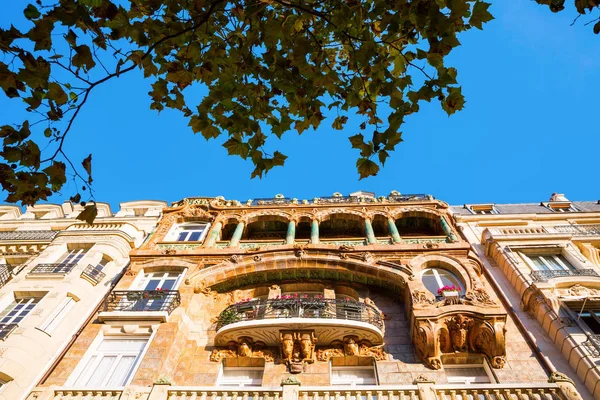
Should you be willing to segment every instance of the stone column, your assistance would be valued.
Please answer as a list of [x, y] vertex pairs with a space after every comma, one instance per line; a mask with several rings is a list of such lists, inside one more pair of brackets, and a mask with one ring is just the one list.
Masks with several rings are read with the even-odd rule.
[[238, 246], [244, 230], [245, 224], [243, 221], [239, 221], [234, 232], [230, 242], [229, 247], [236, 247]]
[[295, 234], [296, 222], [292, 220], [290, 220], [288, 224], [287, 232], [286, 237], [286, 244], [294, 244], [295, 240]]
[[394, 243], [399, 243], [401, 242], [401, 238], [400, 236], [394, 220], [392, 217], [388, 217], [388, 228], [391, 235]]
[[311, 223], [311, 233], [310, 242], [311, 244], [315, 244], [319, 243], [319, 222], [317, 219], [313, 219]]
[[441, 225], [444, 232], [451, 242], [457, 242], [458, 240], [456, 236], [453, 232], [450, 226], [446, 220], [442, 215], [440, 218]]
[[214, 224], [209, 234], [208, 238], [206, 242], [205, 247], [214, 247], [222, 228], [222, 222], [219, 221]]
[[371, 221], [369, 218], [365, 218], [364, 223], [365, 230], [368, 244], [376, 244], [377, 240], [375, 236]]

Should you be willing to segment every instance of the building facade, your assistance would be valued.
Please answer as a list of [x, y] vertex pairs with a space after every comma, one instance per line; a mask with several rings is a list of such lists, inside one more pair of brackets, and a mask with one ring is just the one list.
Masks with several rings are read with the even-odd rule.
[[157, 230], [144, 244], [130, 253], [131, 265], [61, 359], [31, 392], [28, 399], [268, 400], [541, 399], [572, 399], [591, 398], [590, 394], [545, 359], [532, 337], [525, 333], [517, 315], [485, 271], [485, 265], [456, 227], [448, 204], [427, 195], [402, 195], [396, 192], [379, 197], [364, 191], [345, 196], [337, 193], [330, 197], [301, 200], [278, 197], [244, 202], [214, 198], [187, 198], [165, 209]]
[[121, 203], [121, 210], [114, 215], [107, 204], [98, 204], [99, 214], [93, 227], [75, 218], [84, 208], [67, 202], [61, 205], [45, 204], [27, 208], [24, 213], [19, 206], [0, 206], [0, 400], [23, 399], [54, 365], [88, 321], [129, 262], [129, 251], [142, 244], [155, 225], [166, 203], [153, 201]]
[[572, 377], [580, 391], [584, 392], [583, 386], [596, 397], [600, 397], [600, 202], [571, 202], [563, 194], [553, 194], [549, 201], [535, 204], [475, 204], [452, 208], [457, 223], [479, 257], [483, 260], [486, 273], [502, 289], [507, 301], [516, 312], [520, 320], [550, 363], [556, 368]]

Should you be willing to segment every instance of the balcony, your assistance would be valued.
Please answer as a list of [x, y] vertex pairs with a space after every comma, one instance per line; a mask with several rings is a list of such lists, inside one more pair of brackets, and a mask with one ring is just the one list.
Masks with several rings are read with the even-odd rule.
[[539, 282], [545, 282], [550, 279], [562, 277], [590, 276], [595, 277], [600, 277], [600, 274], [594, 269], [576, 269], [574, 270], [549, 270], [535, 271], [531, 272], [531, 277], [534, 281]]
[[583, 346], [586, 347], [593, 357], [600, 357], [600, 335], [598, 334], [587, 334], [588, 338], [584, 343], [583, 341]]
[[557, 232], [562, 233], [572, 234], [575, 236], [600, 236], [600, 224], [591, 224], [587, 225], [567, 225], [555, 226], [554, 228]]
[[18, 231], [0, 232], [0, 241], [16, 240], [38, 240], [49, 241], [53, 239], [60, 231], [36, 230], [24, 230], [22, 231]]
[[332, 327], [351, 329], [374, 344], [381, 344], [383, 339], [384, 321], [383, 316], [379, 310], [372, 306], [355, 300], [343, 300], [305, 297], [301, 295], [296, 297], [277, 299], [263, 299], [240, 302], [226, 308], [219, 316], [217, 323], [217, 335], [215, 339], [217, 345], [222, 345], [245, 333], [251, 332], [252, 336], [260, 337], [267, 345], [274, 345], [279, 343], [279, 330], [290, 328], [307, 328], [314, 329], [320, 344], [326, 344], [331, 341], [339, 338], [332, 336]]
[[100, 270], [97, 266], [89, 265], [82, 271], [81, 276], [82, 278], [87, 280], [94, 286], [101, 282], [105, 277], [105, 273]]
[[109, 294], [104, 301], [102, 310], [99, 315], [100, 321], [115, 320], [140, 320], [156, 319], [165, 322], [172, 311], [180, 305], [181, 299], [179, 291], [175, 290], [129, 290], [125, 291], [114, 291]]
[[68, 274], [77, 264], [63, 263], [56, 263], [54, 264], [38, 264], [28, 273], [28, 277], [62, 277]]
[[15, 324], [0, 324], [0, 340], [4, 341], [17, 327], [19, 325]]
[[9, 269], [9, 266], [5, 264], [0, 264], [0, 288], [4, 286], [11, 278], [11, 273]]

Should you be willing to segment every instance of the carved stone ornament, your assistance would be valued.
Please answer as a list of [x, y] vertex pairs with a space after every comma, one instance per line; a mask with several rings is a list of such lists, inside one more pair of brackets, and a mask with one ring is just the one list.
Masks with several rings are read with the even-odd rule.
[[436, 302], [432, 299], [431, 299], [427, 292], [418, 290], [419, 289], [416, 289], [411, 293], [413, 305], [414, 308], [426, 308], [433, 305]]
[[303, 245], [294, 245], [294, 252], [295, 256], [301, 259], [305, 258], [306, 255], [306, 251]]
[[351, 251], [355, 249], [351, 246], [345, 245], [345, 244], [338, 247], [339, 251], [340, 251], [346, 252]]
[[236, 341], [232, 341], [228, 343], [227, 347], [221, 347], [213, 349], [209, 359], [213, 362], [220, 362], [225, 358], [245, 358], [249, 357], [254, 358], [263, 358], [268, 362], [272, 362], [275, 360], [274, 353], [272, 350], [266, 348], [264, 342], [254, 342], [252, 338], [247, 336], [241, 336], [236, 343]]
[[426, 377], [427, 376], [421, 375], [419, 375], [414, 379], [413, 384], [425, 384], [430, 383], [432, 384], [436, 382], [431, 379]]
[[432, 295], [427, 292], [416, 289], [411, 294], [412, 297], [413, 307], [417, 309], [430, 308], [434, 307], [438, 308], [451, 305], [458, 305], [458, 304], [475, 306], [480, 307], [500, 307], [495, 301], [491, 299], [486, 290], [482, 288], [475, 288], [473, 289], [467, 290], [466, 294], [462, 297], [445, 298], [436, 302], [432, 297]]
[[363, 252], [362, 254], [361, 252], [360, 258], [362, 261], [370, 264], [376, 261], [375, 257], [369, 252]]
[[313, 331], [280, 331], [280, 335], [281, 351], [282, 357], [288, 368], [290, 373], [299, 373], [303, 371], [303, 367], [305, 363], [313, 363], [314, 361], [315, 346], [317, 339]]
[[235, 254], [229, 258], [229, 260], [230, 262], [236, 264], [242, 262], [243, 258], [241, 255]]
[[262, 255], [256, 255], [253, 258], [253, 260], [254, 262], [258, 262], [262, 261], [263, 258]]
[[326, 362], [335, 357], [355, 356], [362, 357], [371, 357], [378, 361], [382, 361], [387, 360], [387, 354], [383, 349], [383, 345], [373, 346], [371, 342], [367, 340], [359, 340], [358, 336], [354, 335], [349, 335], [344, 337], [342, 341], [334, 341], [329, 346], [318, 349], [316, 353], [317, 360]]
[[506, 328], [506, 315], [491, 317], [483, 317], [478, 315], [470, 315], [461, 313], [436, 319], [423, 319], [415, 321], [413, 340], [417, 354], [428, 366], [434, 369], [441, 369], [441, 356], [445, 354], [462, 353], [480, 353], [485, 355], [489, 360], [493, 368], [503, 368], [506, 362], [505, 356], [506, 352], [505, 334]]

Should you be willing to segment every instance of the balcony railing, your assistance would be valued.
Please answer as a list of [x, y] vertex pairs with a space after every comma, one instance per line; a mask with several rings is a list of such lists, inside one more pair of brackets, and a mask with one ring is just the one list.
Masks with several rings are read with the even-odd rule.
[[105, 278], [106, 274], [99, 269], [98, 266], [88, 265], [88, 267], [87, 267], [82, 271], [81, 276], [82, 277], [89, 280], [90, 281], [95, 285], [97, 284]]
[[504, 400], [531, 399], [550, 400], [565, 399], [559, 387], [554, 383], [526, 385], [521, 384], [486, 384], [464, 385], [435, 385], [438, 400], [472, 400], [476, 399], [487, 400]]
[[576, 269], [572, 270], [547, 270], [535, 271], [531, 272], [531, 276], [534, 281], [546, 282], [550, 279], [561, 277], [582, 276], [593, 276], [600, 277], [600, 274], [594, 269]]
[[588, 338], [583, 344], [590, 352], [593, 357], [600, 357], [600, 335], [596, 334], [588, 334]]
[[133, 290], [129, 291], [114, 291], [109, 294], [105, 300], [103, 306], [103, 311], [107, 312], [124, 311], [146, 312], [159, 311], [165, 311], [169, 314], [180, 305], [181, 299], [179, 291], [175, 290]]
[[425, 194], [399, 194], [395, 195], [375, 197], [357, 196], [345, 196], [339, 195], [335, 196], [317, 197], [311, 200], [302, 200], [285, 197], [263, 198], [259, 198], [252, 200], [250, 200], [245, 204], [253, 206], [291, 205], [302, 204], [347, 204], [370, 203], [381, 203], [388, 202], [395, 203], [413, 201], [429, 201], [434, 200], [433, 196]]
[[0, 264], [0, 287], [3, 287], [11, 278], [11, 274], [8, 265], [4, 264]]
[[19, 325], [15, 324], [0, 324], [0, 340], [4, 341], [17, 327]]
[[384, 325], [383, 316], [375, 307], [353, 300], [345, 300], [314, 298], [299, 298], [273, 299], [265, 299], [253, 300], [237, 303], [228, 307], [220, 314], [217, 324], [217, 331], [225, 326], [238, 322], [270, 319], [297, 318], [338, 319], [365, 322], [382, 329]]
[[563, 233], [567, 233], [572, 234], [578, 236], [583, 236], [600, 235], [600, 224], [591, 224], [587, 225], [567, 225], [555, 226], [554, 229], [558, 232]]
[[69, 273], [77, 264], [59, 263], [54, 264], [39, 264], [34, 267], [29, 273], [31, 275], [55, 275], [53, 274], [60, 275], [65, 275]]
[[36, 230], [24, 230], [22, 231], [18, 231], [0, 232], [0, 241], [13, 240], [51, 240], [59, 233], [58, 231]]

